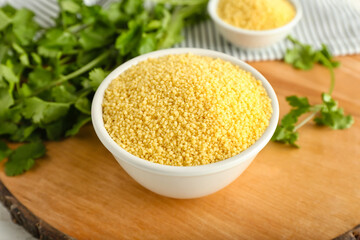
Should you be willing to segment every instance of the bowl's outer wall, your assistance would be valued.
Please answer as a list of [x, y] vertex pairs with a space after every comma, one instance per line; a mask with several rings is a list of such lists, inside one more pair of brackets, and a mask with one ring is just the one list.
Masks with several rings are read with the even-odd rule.
[[233, 44], [239, 47], [252, 49], [255, 48], [262, 48], [270, 46], [284, 39], [290, 33], [292, 29], [288, 29], [285, 31], [270, 35], [264, 36], [252, 36], [250, 35], [237, 33], [225, 28], [224, 28], [220, 25], [216, 23], [215, 24], [215, 25], [217, 29], [224, 38]]
[[184, 177], [180, 176], [176, 176], [158, 175], [139, 168], [124, 161], [121, 158], [114, 156], [115, 158], [125, 171], [135, 180], [145, 188], [160, 195], [173, 198], [184, 199], [199, 198], [216, 192], [228, 185], [236, 179], [250, 164], [255, 157], [255, 155], [240, 164], [230, 169], [221, 172], [213, 173], [208, 175]]

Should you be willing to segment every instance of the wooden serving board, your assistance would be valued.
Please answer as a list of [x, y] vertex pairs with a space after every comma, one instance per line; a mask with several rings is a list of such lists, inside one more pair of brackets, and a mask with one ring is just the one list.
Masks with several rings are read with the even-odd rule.
[[[355, 123], [349, 130], [335, 131], [309, 123], [300, 130], [300, 150], [275, 143], [269, 143], [244, 173], [233, 183], [217, 193], [203, 198], [190, 200], [176, 200], [157, 195], [143, 188], [126, 174], [97, 138], [90, 124], [82, 129], [81, 133], [73, 138], [47, 144], [48, 151], [46, 157], [37, 161], [35, 168], [23, 175], [16, 177], [6, 177], [1, 165], [0, 178], [3, 184], [2, 198], [18, 217], [25, 225], [32, 221], [37, 223], [35, 231], [44, 238], [50, 238], [55, 235], [49, 234], [50, 225], [64, 235], [54, 237], [66, 239], [67, 235], [77, 239], [331, 239], [360, 224], [360, 56], [338, 57], [343, 65], [335, 71], [337, 80], [334, 95], [346, 112], [355, 117]], [[320, 92], [327, 91], [329, 84], [329, 73], [324, 67], [316, 66], [312, 71], [298, 71], [280, 61], [249, 63], [256, 68], [270, 81], [279, 97], [281, 114], [285, 114], [289, 109], [284, 97], [292, 94], [308, 96], [312, 103], [320, 103]], [[33, 215], [22, 214], [25, 206]]]

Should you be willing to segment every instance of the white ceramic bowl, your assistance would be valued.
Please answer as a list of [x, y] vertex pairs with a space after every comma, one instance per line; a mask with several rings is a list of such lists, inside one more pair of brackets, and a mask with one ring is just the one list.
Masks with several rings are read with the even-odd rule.
[[[260, 151], [269, 141], [275, 130], [279, 116], [279, 107], [276, 95], [273, 89], [269, 83], [259, 72], [249, 65], [231, 56], [219, 52], [203, 49], [181, 48], [169, 49], [152, 52], [135, 58], [121, 65], [109, 74], [101, 84], [96, 92], [93, 100], [91, 113], [93, 125], [97, 135], [106, 148], [110, 151], [118, 162], [128, 174], [140, 184], [150, 190], [161, 195], [176, 198], [195, 198], [204, 196], [215, 192], [223, 188], [233, 181], [245, 170]], [[136, 64], [149, 58], [155, 58], [166, 55], [188, 53], [190, 52], [197, 55], [208, 56], [214, 58], [220, 58], [224, 60], [229, 61], [247, 71], [251, 72], [255, 78], [262, 81], [263, 85], [272, 101], [273, 113], [268, 127], [263, 134], [254, 144], [244, 151], [237, 155], [228, 159], [207, 165], [185, 167], [177, 166], [171, 166], [154, 163], [137, 157], [129, 153], [119, 146], [109, 135], [104, 126], [102, 115], [102, 105], [104, 93], [111, 81], [127, 69]]]
[[208, 12], [210, 16], [214, 22], [216, 27], [222, 36], [230, 42], [235, 45], [244, 48], [260, 48], [267, 47], [271, 45], [284, 39], [291, 31], [301, 18], [302, 14], [302, 10], [301, 6], [297, 0], [289, 0], [293, 5], [296, 11], [295, 17], [287, 24], [281, 27], [269, 30], [249, 30], [236, 27], [227, 23], [220, 18], [217, 13], [217, 8], [219, 0], [210, 0], [208, 4]]

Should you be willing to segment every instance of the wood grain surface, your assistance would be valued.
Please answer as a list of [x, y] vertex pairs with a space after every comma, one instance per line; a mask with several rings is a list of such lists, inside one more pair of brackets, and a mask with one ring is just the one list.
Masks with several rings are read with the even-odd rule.
[[[270, 142], [244, 173], [235, 181], [223, 190], [204, 198], [189, 200], [179, 200], [162, 197], [142, 188], [124, 172], [112, 156], [102, 145], [97, 138], [91, 125], [86, 126], [76, 137], [62, 141], [47, 143], [48, 153], [43, 159], [38, 160], [34, 169], [19, 177], [5, 177], [2, 164], [0, 171], [0, 179], [10, 192], [35, 215], [63, 233], [78, 239], [331, 239], [360, 224], [360, 56], [338, 57], [343, 65], [335, 71], [337, 80], [334, 95], [346, 112], [355, 116], [355, 123], [350, 129], [337, 131], [309, 124], [301, 128], [299, 144], [301, 148], [297, 149]], [[320, 103], [320, 92], [327, 91], [329, 84], [329, 73], [324, 67], [316, 66], [312, 71], [298, 71], [280, 61], [249, 63], [262, 73], [270, 82], [278, 95], [282, 116], [289, 108], [283, 97], [294, 94], [308, 96], [311, 103]]]

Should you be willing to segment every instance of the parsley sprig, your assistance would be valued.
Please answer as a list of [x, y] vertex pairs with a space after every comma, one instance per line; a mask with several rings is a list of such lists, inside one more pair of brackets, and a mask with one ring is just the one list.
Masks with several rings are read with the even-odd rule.
[[[289, 36], [288, 38], [293, 44], [293, 48], [287, 50], [284, 59], [286, 63], [290, 64], [295, 68], [303, 70], [309, 70], [313, 68], [314, 64], [318, 63], [326, 67], [330, 72], [330, 86], [328, 92], [321, 94], [322, 104], [311, 105], [307, 97], [290, 96], [285, 98], [286, 100], [292, 108], [282, 119], [275, 132], [272, 138], [273, 141], [289, 144], [292, 146], [299, 147], [296, 143], [299, 137], [298, 129], [300, 128], [313, 119], [316, 124], [327, 126], [335, 130], [349, 128], [354, 122], [353, 117], [349, 115], [344, 115], [343, 109], [338, 107], [338, 103], [331, 96], [335, 86], [335, 78], [334, 69], [340, 66], [339, 62], [334, 60], [326, 45], [322, 44], [322, 48], [319, 50], [314, 50], [310, 45], [304, 44]], [[309, 114], [306, 118], [299, 123], [298, 122], [298, 118], [305, 114]]]
[[[7, 175], [18, 175], [31, 168], [37, 159], [45, 154], [44, 140], [57, 140], [75, 135], [83, 125], [90, 121], [90, 113], [91, 101], [95, 91], [108, 72], [121, 63], [135, 56], [159, 49], [167, 48], [182, 40], [181, 31], [185, 25], [197, 22], [205, 16], [207, 0], [198, 0], [194, 1], [174, 0], [168, 2], [157, 0], [152, 8], [145, 8], [143, 0], [125, 0], [114, 3], [106, 9], [96, 5], [87, 7], [82, 0], [59, 0], [60, 14], [55, 20], [55, 26], [48, 28], [41, 27], [33, 19], [34, 13], [26, 9], [16, 10], [10, 6], [0, 7], [0, 138], [6, 141], [0, 141], [0, 161], [6, 158], [5, 171]], [[5, 142], [27, 142], [14, 150], [10, 149]]]

